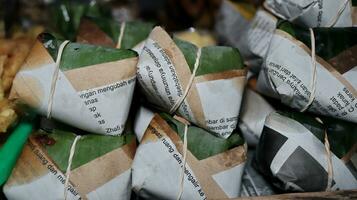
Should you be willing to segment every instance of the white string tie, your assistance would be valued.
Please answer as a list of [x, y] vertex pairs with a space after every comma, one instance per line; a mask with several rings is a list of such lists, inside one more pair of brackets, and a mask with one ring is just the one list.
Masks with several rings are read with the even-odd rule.
[[68, 163], [66, 171], [66, 178], [64, 186], [64, 200], [67, 200], [68, 189], [67, 188], [69, 184], [69, 180], [71, 172], [71, 167], [73, 158], [75, 151], [76, 145], [79, 140], [82, 137], [79, 135], [77, 135], [74, 140], [71, 146], [70, 153], [68, 160]]
[[120, 49], [122, 44], [123, 36], [124, 38], [124, 31], [126, 26], [126, 22], [122, 22], [121, 24], [120, 31], [117, 44], [116, 47], [116, 48]]
[[200, 62], [201, 52], [201, 48], [198, 48], [197, 55], [196, 53], [196, 58], [193, 71], [186, 88], [183, 95], [177, 100], [170, 110], [169, 113], [172, 114], [178, 109], [185, 99], [193, 83], [194, 77], [195, 79], [196, 72], [198, 68]]

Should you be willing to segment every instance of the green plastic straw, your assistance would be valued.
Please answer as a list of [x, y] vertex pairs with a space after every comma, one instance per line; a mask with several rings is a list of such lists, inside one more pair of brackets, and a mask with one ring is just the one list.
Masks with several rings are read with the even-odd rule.
[[17, 159], [18, 159], [27, 140], [32, 131], [33, 127], [33, 124], [26, 120], [21, 122], [20, 122], [15, 129], [7, 139], [6, 143], [1, 147], [0, 152], [0, 186], [4, 184], [7, 180], [10, 175], [16, 163]]

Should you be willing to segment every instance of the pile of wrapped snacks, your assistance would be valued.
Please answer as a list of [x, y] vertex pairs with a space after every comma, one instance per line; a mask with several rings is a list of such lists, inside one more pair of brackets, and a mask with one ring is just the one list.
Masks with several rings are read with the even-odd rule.
[[[262, 2], [260, 6], [254, 6], [244, 1], [227, 1], [222, 2], [217, 18], [216, 29], [219, 41], [227, 45], [238, 47], [248, 68], [248, 86], [244, 94], [238, 125], [252, 151], [256, 151], [252, 164], [257, 171], [253, 173], [248, 166], [242, 182], [245, 195], [254, 195], [289, 192], [331, 191], [356, 189], [357, 145], [357, 61], [357, 34], [356, 1], [339, 1], [323, 0], [291, 1], [267, 0]], [[248, 175], [255, 176], [258, 171], [266, 178], [264, 182]], [[245, 176], [250, 179], [246, 186]], [[274, 188], [273, 192], [269, 189]]]
[[351, 27], [357, 25], [357, 20], [356, 16], [357, 12], [357, 2], [350, 0], [308, 0], [304, 1], [284, 0], [266, 0], [261, 2], [261, 6], [254, 6], [248, 3], [243, 0], [237, 1], [224, 0], [217, 15], [216, 30], [220, 41], [226, 44], [239, 48], [246, 63], [255, 73], [259, 73], [261, 66], [269, 48], [270, 43], [276, 28], [276, 24], [278, 20], [287, 20], [293, 23], [307, 28], [324, 27]]
[[[0, 39], [0, 132], [8, 132], [0, 136], [0, 185], [5, 198], [18, 200], [27, 199], [72, 199], [120, 200], [125, 199], [226, 199], [244, 196], [256, 196], [295, 192], [315, 192], [357, 189], [357, 27], [355, 1], [343, 0], [310, 0], [298, 2], [288, 0], [238, 1], [223, 0], [219, 9], [214, 33], [204, 30], [191, 28], [185, 31], [171, 33], [153, 23], [138, 21], [116, 21], [103, 9], [94, 4], [65, 3], [54, 9], [54, 20], [60, 25], [36, 36], [19, 34], [10, 39]], [[5, 134], [7, 140], [1, 138]]]

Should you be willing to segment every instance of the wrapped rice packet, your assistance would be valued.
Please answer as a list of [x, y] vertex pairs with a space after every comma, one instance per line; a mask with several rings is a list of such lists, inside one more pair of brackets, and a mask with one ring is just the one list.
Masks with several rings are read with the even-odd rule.
[[236, 48], [217, 46], [213, 46], [198, 48], [194, 44], [177, 39], [171, 39], [169, 35], [160, 27], [155, 27], [149, 36], [139, 57], [137, 76], [142, 89], [149, 102], [161, 109], [172, 114], [175, 113], [181, 116], [187, 120], [221, 137], [227, 138], [236, 127], [243, 92], [246, 81], [246, 70], [239, 52]]
[[111, 135], [119, 135], [122, 133], [128, 114], [135, 85], [136, 73], [137, 55], [134, 51], [114, 49], [83, 44], [69, 43], [61, 49], [64, 43], [47, 34], [41, 34], [21, 69], [17, 74], [14, 80], [11, 95], [12, 98], [18, 98], [27, 104], [37, 109], [39, 113], [84, 130], [100, 134]]
[[279, 0], [266, 0], [264, 3], [264, 7], [271, 12], [283, 19], [308, 27], [348, 27], [352, 26], [357, 25], [357, 19], [356, 17], [357, 11], [356, 7], [357, 5], [356, 1], [352, 0], [307, 0], [303, 1], [287, 0], [283, 1]]
[[[246, 159], [247, 147], [242, 138], [236, 133], [231, 134], [226, 140], [212, 135], [203, 129], [193, 126], [188, 126], [186, 140], [187, 138], [187, 150], [184, 146], [185, 128], [185, 124], [173, 118], [167, 114], [154, 114], [146, 109], [141, 108], [137, 116], [135, 124], [135, 133], [140, 141], [132, 166], [132, 172], [133, 190], [140, 196], [146, 199], [177, 199], [179, 195], [181, 200], [188, 199], [215, 199], [234, 198], [239, 196], [241, 179]], [[184, 176], [181, 181], [181, 177], [183, 170], [185, 153], [186, 151], [186, 164], [184, 170]], [[180, 197], [180, 189], [182, 189], [182, 193]]]
[[275, 112], [270, 114], [267, 118], [256, 154], [254, 163], [256, 168], [270, 179], [274, 185], [283, 191], [292, 192], [307, 192], [316, 191], [357, 189], [357, 156], [356, 152], [357, 146], [357, 125], [352, 123], [331, 118], [315, 118], [306, 114], [300, 113], [287, 113]]
[[330, 116], [354, 122], [357, 122], [357, 62], [357, 36], [357, 27], [343, 28], [316, 28], [308, 30], [293, 25], [285, 21], [278, 23], [278, 28], [275, 32], [270, 45], [263, 68], [258, 80], [258, 90], [265, 94], [278, 98], [285, 104], [301, 111], [308, 111], [326, 116]]
[[[9, 179], [3, 189], [4, 193], [8, 199], [21, 199], [34, 200], [43, 199], [52, 200], [64, 199], [65, 194], [68, 200], [78, 200], [82, 199], [97, 200], [129, 200], [131, 195], [131, 164], [135, 153], [136, 145], [135, 136], [129, 131], [122, 136], [115, 137], [96, 135], [97, 134], [83, 135], [78, 139], [74, 132], [66, 129], [56, 128], [50, 133], [40, 130], [33, 133], [24, 148], [22, 153]], [[69, 158], [71, 150], [75, 151], [69, 165]], [[68, 183], [66, 181], [68, 166], [70, 167]]]
[[123, 22], [119, 22], [105, 18], [101, 18], [89, 17], [87, 18], [82, 18], [78, 31], [77, 36], [77, 42], [82, 43], [86, 43], [104, 46], [116, 48], [129, 49], [137, 50], [138, 53], [142, 47], [144, 43], [143, 42], [148, 36], [153, 27], [154, 24], [137, 21]]
[[268, 115], [275, 110], [264, 98], [254, 91], [249, 88], [245, 90], [240, 116], [239, 123], [239, 127], [246, 141], [249, 146], [255, 146], [258, 144], [264, 125], [265, 120]]
[[[268, 51], [269, 45], [275, 30], [278, 19], [284, 19], [304, 27], [349, 27], [357, 24], [357, 18], [355, 17], [357, 13], [354, 3], [348, 0], [323, 0], [319, 1], [315, 0], [300, 1], [296, 2], [292, 0], [285, 1], [271, 0], [265, 0], [264, 7], [258, 8], [256, 12], [246, 6], [242, 2], [234, 3], [225, 0], [222, 4], [216, 26], [216, 30], [222, 42], [231, 45], [240, 49], [245, 62], [253, 72], [258, 73], [261, 68], [262, 63]], [[251, 15], [255, 13], [254, 17], [242, 17], [247, 16], [247, 12]]]

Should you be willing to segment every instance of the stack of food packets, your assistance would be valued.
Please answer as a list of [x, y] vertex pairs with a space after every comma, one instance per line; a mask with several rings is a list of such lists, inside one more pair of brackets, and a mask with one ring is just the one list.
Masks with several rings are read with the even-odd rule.
[[[233, 26], [243, 32], [241, 38], [230, 40], [233, 36], [239, 36], [229, 31], [224, 32], [222, 24], [238, 24], [243, 22], [242, 14], [252, 10], [248, 9], [232, 9], [243, 7], [231, 6], [235, 4], [227, 1], [222, 4], [217, 27], [221, 40], [230, 45], [246, 47], [242, 54], [252, 73], [260, 75], [254, 90], [269, 97], [269, 103], [256, 94], [248, 90], [245, 94], [240, 115], [239, 126], [251, 146], [257, 146], [257, 155], [254, 160], [255, 166], [280, 192], [303, 191], [317, 191], [351, 189], [356, 189], [354, 153], [357, 142], [355, 135], [356, 129], [346, 127], [354, 127], [357, 119], [357, 107], [356, 62], [357, 29], [353, 27], [356, 23], [354, 1], [306, 1], [300, 2], [290, 1], [266, 0], [263, 4], [255, 13], [255, 17], [249, 21], [247, 26]], [[299, 129], [296, 124], [289, 122], [297, 116], [308, 121], [314, 121], [314, 125], [309, 124], [307, 130]], [[266, 127], [273, 127], [282, 137], [269, 137], [271, 132]], [[340, 128], [351, 131], [340, 137], [335, 137], [336, 133]], [[301, 132], [307, 132], [315, 137], [303, 136]], [[293, 113], [297, 111], [308, 112], [314, 114]], [[276, 110], [285, 110], [284, 114], [279, 114]], [[338, 120], [320, 116], [330, 116]], [[320, 129], [320, 133], [316, 135], [316, 129]], [[296, 123], [307, 124], [298, 120]], [[317, 122], [314, 117], [319, 117]], [[340, 180], [346, 180], [343, 184]]]
[[[71, 199], [130, 199], [131, 187], [140, 196], [146, 198], [167, 198], [176, 199], [179, 195], [181, 199], [234, 198], [239, 196], [241, 178], [246, 160], [247, 146], [237, 128], [238, 116], [246, 82], [246, 70], [238, 49], [224, 46], [197, 46], [189, 42], [176, 38], [172, 39], [161, 27], [155, 27], [151, 32], [152, 24], [137, 22], [118, 22], [105, 18], [84, 16], [91, 10], [85, 6], [79, 25], [77, 15], [70, 19], [76, 23], [68, 28], [77, 28], [77, 43], [61, 39], [53, 35], [44, 33], [39, 36], [14, 81], [10, 97], [32, 107], [42, 116], [53, 119], [54, 124], [62, 123], [67, 125], [54, 126], [52, 129], [34, 130], [4, 189], [5, 195], [10, 199], [37, 199], [41, 198], [52, 199], [66, 198]], [[135, 131], [140, 144], [136, 155], [136, 143], [130, 129], [126, 126], [136, 81], [138, 75], [140, 89], [151, 107], [161, 109], [147, 121], [138, 118], [134, 127], [145, 127]], [[163, 189], [162, 185], [170, 186], [170, 190]], [[37, 188], [48, 188], [38, 193]], [[142, 108], [137, 115], [142, 115]]]
[[[357, 33], [354, 3], [350, 1], [310, 0], [301, 2], [270, 0], [254, 5], [248, 1], [234, 2], [225, 0], [220, 8], [215, 28], [220, 42], [229, 46], [215, 46], [215, 42], [208, 33], [203, 39], [200, 32], [181, 32], [172, 38], [162, 27], [138, 21], [120, 22], [111, 19], [98, 5], [63, 4], [55, 14], [60, 23], [60, 34], [41, 34], [33, 46], [13, 82], [9, 97], [31, 106], [40, 115], [53, 120], [48, 129], [42, 125], [30, 137], [8, 181], [3, 189], [8, 199], [132, 199], [132, 190], [141, 199], [222, 199], [239, 197], [241, 192], [246, 196], [266, 195], [285, 192], [302, 192], [356, 189], [357, 111], [357, 59], [356, 55]], [[6, 58], [0, 56], [0, 67]], [[247, 162], [249, 144], [250, 158]]]
[[[114, 137], [95, 134], [84, 135], [76, 142], [75, 151], [71, 162], [68, 159], [74, 143], [81, 131], [61, 125], [54, 128], [50, 133], [42, 130], [35, 131], [30, 137], [8, 181], [4, 187], [4, 193], [8, 199], [27, 199], [31, 200], [44, 199], [63, 199], [64, 195], [69, 199], [73, 200], [86, 199], [94, 199], [98, 200], [107, 199], [118, 199], [129, 200], [131, 195], [131, 165], [135, 154], [136, 146], [135, 136], [129, 127], [123, 135]], [[68, 183], [65, 182], [69, 178]]]
[[[131, 50], [123, 50], [69, 42], [59, 40], [48, 34], [41, 34], [14, 80], [10, 98], [15, 98], [37, 110], [39, 114], [49, 117], [81, 129], [57, 127], [49, 132], [37, 130], [31, 136], [7, 183], [4, 187], [4, 192], [8, 199], [60, 199], [64, 197], [70, 199], [130, 199], [131, 193], [131, 163], [135, 155], [136, 143], [134, 133], [125, 127], [135, 86], [137, 57], [137, 53]], [[47, 190], [37, 191], [40, 187]]]
[[[277, 21], [280, 19], [288, 20], [296, 24], [306, 27], [350, 27], [356, 25], [357, 21], [354, 16], [356, 11], [355, 6], [355, 2], [349, 0], [343, 1], [339, 1], [323, 0], [319, 1], [311, 0], [297, 2], [289, 0], [285, 1], [273, 0], [268, 0], [264, 1], [263, 6], [254, 10], [246, 6], [241, 6], [248, 4], [243, 2], [233, 3], [227, 0], [222, 4], [216, 28], [222, 41], [228, 44], [242, 49], [242, 54], [248, 66], [250, 66], [252, 71], [258, 73], [269, 48], [270, 42], [275, 30]], [[241, 16], [247, 16], [247, 13], [255, 13], [255, 17], [245, 18]], [[234, 28], [237, 31], [229, 31]], [[241, 24], [245, 24], [243, 27]]]
[[[138, 83], [150, 106], [165, 112], [160, 114], [155, 114], [143, 107], [139, 110], [135, 124], [135, 131], [140, 142], [133, 164], [133, 190], [142, 197], [149, 199], [177, 199], [235, 198], [239, 196], [241, 179], [246, 159], [247, 148], [244, 141], [236, 129], [238, 116], [244, 87], [246, 82], [245, 71], [241, 57], [238, 50], [234, 48], [216, 46], [198, 47], [191, 43], [176, 38], [172, 39], [161, 27], [155, 27], [147, 39], [139, 57], [138, 70]], [[174, 117], [166, 113], [174, 114]]]
[[[34, 108], [39, 114], [51, 119], [56, 125], [49, 130], [41, 127], [32, 133], [8, 181], [3, 188], [4, 193], [8, 199], [131, 199], [131, 164], [135, 154], [136, 146], [135, 136], [127, 121], [135, 87], [138, 55], [135, 51], [127, 49], [119, 49], [89, 44], [77, 43], [55, 37], [62, 34], [53, 34], [44, 33], [39, 35], [24, 63], [14, 79], [9, 99], [15, 99]], [[89, 12], [90, 8], [78, 6], [62, 8], [66, 9], [74, 9], [67, 13], [72, 21], [78, 24], [82, 14]], [[71, 12], [83, 8], [83, 13]], [[66, 24], [72, 28], [78, 27]], [[36, 127], [37, 122], [33, 121]]]

